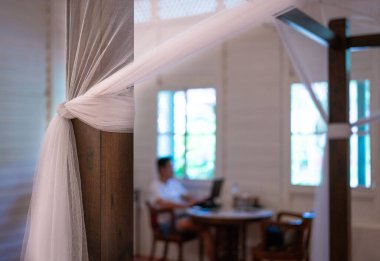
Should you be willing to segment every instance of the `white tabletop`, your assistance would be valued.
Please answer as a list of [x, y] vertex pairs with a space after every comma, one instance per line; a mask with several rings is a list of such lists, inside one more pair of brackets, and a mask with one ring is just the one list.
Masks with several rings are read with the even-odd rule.
[[264, 209], [260, 209], [248, 211], [238, 211], [231, 209], [209, 210], [194, 207], [192, 208], [187, 209], [187, 214], [194, 217], [204, 218], [217, 219], [226, 219], [230, 220], [232, 219], [236, 220], [257, 219], [262, 219], [269, 218], [273, 216], [273, 211], [271, 210]]

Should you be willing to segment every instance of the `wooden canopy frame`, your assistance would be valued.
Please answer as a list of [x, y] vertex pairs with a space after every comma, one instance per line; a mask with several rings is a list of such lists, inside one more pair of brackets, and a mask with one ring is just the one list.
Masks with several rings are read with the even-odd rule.
[[[349, 93], [350, 65], [350, 52], [354, 49], [364, 49], [372, 47], [380, 47], [380, 34], [354, 36], [350, 36], [349, 29], [349, 23], [345, 18], [330, 20], [328, 28], [322, 25], [296, 8], [293, 8], [277, 15], [277, 18], [302, 34], [328, 47], [328, 62], [329, 104], [329, 124], [349, 124]], [[349, 157], [350, 153], [349, 138], [329, 139], [329, 223], [330, 261], [351, 261], [351, 206], [350, 183], [350, 164]]]

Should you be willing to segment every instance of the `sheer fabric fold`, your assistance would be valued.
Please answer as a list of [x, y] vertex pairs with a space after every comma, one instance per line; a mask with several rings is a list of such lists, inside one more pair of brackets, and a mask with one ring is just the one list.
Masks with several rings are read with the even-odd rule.
[[124, 132], [133, 132], [134, 110], [133, 88], [127, 85], [122, 92], [100, 96], [96, 95], [85, 95], [86, 91], [112, 74], [130, 62], [133, 57], [133, 24], [133, 14], [133, 1], [108, 0], [107, 6], [103, 1], [80, 0], [82, 1], [70, 1], [68, 12], [68, 37], [66, 91], [67, 101], [61, 104], [58, 109], [58, 114], [50, 123], [45, 135], [35, 177], [21, 259], [34, 261], [47, 260], [58, 260], [67, 261], [88, 260], [88, 255], [82, 202], [80, 177], [74, 132], [70, 119], [78, 118], [92, 127], [105, 131]]
[[81, 191], [78, 162], [75, 143], [69, 141], [75, 139], [71, 122], [56, 115], [52, 120], [46, 132], [40, 156], [40, 160], [34, 182], [34, 187], [32, 196], [24, 245], [23, 247], [22, 260], [88, 260], [85, 229], [83, 219], [83, 212], [81, 204]]

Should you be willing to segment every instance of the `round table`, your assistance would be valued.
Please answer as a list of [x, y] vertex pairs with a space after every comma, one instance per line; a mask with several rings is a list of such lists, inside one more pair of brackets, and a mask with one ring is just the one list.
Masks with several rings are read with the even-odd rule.
[[270, 210], [260, 209], [249, 211], [238, 211], [229, 209], [211, 210], [203, 209], [194, 207], [187, 210], [187, 213], [195, 223], [215, 228], [215, 256], [216, 260], [220, 261], [224, 260], [229, 261], [245, 260], [246, 256], [246, 249], [245, 245], [246, 241], [246, 228], [247, 224], [257, 222], [271, 218], [274, 212]]

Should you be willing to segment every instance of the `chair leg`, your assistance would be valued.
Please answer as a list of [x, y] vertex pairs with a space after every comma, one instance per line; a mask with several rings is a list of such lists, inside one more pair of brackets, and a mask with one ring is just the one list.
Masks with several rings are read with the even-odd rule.
[[156, 245], [156, 241], [154, 238], [153, 241], [151, 249], [151, 254], [149, 260], [149, 261], [153, 261], [154, 259], [155, 249]]
[[203, 261], [204, 254], [203, 243], [202, 239], [200, 237], [199, 242], [199, 261]]
[[166, 241], [164, 243], [164, 249], [163, 256], [162, 260], [166, 260], [165, 261], [167, 260], [167, 255], [168, 251], [169, 243], [170, 242]]
[[178, 261], [183, 261], [183, 247], [182, 243], [178, 243]]

